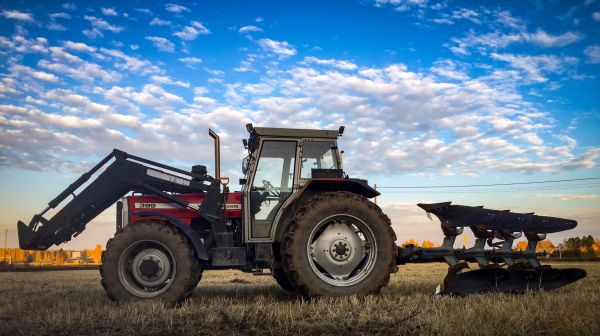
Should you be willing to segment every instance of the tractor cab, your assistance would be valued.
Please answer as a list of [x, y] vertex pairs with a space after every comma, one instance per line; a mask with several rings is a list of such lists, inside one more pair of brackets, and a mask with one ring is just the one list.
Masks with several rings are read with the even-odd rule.
[[245, 222], [250, 224], [246, 233], [246, 241], [257, 241], [272, 238], [273, 223], [277, 220], [283, 207], [291, 200], [291, 196], [302, 188], [311, 180], [317, 178], [343, 178], [342, 161], [337, 145], [337, 138], [343, 134], [344, 126], [336, 130], [316, 130], [254, 127], [248, 123], [249, 140], [244, 139], [244, 146], [248, 151], [248, 155], [243, 161], [242, 170], [245, 176], [240, 182], [243, 186]]

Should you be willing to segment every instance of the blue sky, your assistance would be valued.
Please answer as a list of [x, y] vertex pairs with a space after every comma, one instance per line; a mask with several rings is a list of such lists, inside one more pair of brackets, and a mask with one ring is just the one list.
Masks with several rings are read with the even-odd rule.
[[[98, 159], [116, 147], [138, 155], [184, 167], [213, 161], [208, 126], [220, 132], [223, 140], [223, 171], [235, 181], [240, 177], [241, 141], [247, 121], [262, 126], [347, 129], [340, 145], [345, 151], [345, 168], [351, 176], [361, 176], [380, 186], [393, 186], [497, 183], [599, 177], [599, 134], [600, 1], [508, 1], [494, 2], [415, 0], [368, 1], [109, 2], [14, 1], [0, 5], [0, 169], [0, 226], [13, 229], [17, 219], [26, 219]], [[581, 223], [577, 230], [551, 237], [557, 241], [574, 234], [600, 234], [599, 185], [589, 181], [514, 188], [406, 190], [383, 189], [379, 202], [391, 217], [400, 237], [439, 241], [439, 229], [427, 221], [414, 203], [450, 200], [461, 203], [575, 218]], [[108, 209], [71, 246], [87, 246], [111, 236], [114, 209]]]

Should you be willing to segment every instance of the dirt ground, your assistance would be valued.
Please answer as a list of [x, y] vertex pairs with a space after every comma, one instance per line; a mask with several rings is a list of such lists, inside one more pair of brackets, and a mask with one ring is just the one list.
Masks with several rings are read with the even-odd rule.
[[21, 273], [0, 273], [0, 335], [83, 335], [222, 335], [255, 334], [316, 335], [404, 335], [600, 335], [600, 286], [600, 263], [559, 263], [556, 267], [580, 267], [588, 270], [588, 277], [567, 287], [547, 293], [518, 295], [477, 295], [465, 298], [445, 297], [437, 300], [433, 295], [436, 286], [442, 281], [447, 267], [441, 264], [403, 265], [380, 295], [363, 297], [327, 298], [308, 300], [289, 295], [279, 288], [271, 276], [255, 276], [236, 271], [207, 271], [191, 299], [178, 308], [171, 308], [155, 302], [117, 304], [110, 301], [101, 286], [98, 271], [88, 270]]

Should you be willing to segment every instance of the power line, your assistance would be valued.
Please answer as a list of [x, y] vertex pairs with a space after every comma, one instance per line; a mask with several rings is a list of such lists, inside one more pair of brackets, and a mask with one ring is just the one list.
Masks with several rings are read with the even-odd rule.
[[416, 190], [416, 189], [392, 191], [386, 192], [386, 194], [409, 193], [425, 193], [429, 194], [433, 193], [440, 194], [472, 194], [493, 193], [512, 192], [510, 193], [519, 192], [536, 192], [558, 190], [571, 190], [578, 189], [599, 188], [600, 184], [595, 185], [585, 186], [565, 186], [534, 188], [498, 189], [490, 189], [468, 190], [439, 190], [434, 191], [428, 190]]
[[590, 177], [588, 178], [566, 179], [557, 180], [535, 181], [519, 182], [505, 183], [483, 184], [456, 185], [450, 185], [416, 186], [378, 186], [377, 189], [421, 189], [444, 188], [459, 188], [482, 187], [502, 186], [521, 185], [541, 184], [550, 183], [555, 183], [568, 182], [579, 181], [600, 180], [600, 177]]

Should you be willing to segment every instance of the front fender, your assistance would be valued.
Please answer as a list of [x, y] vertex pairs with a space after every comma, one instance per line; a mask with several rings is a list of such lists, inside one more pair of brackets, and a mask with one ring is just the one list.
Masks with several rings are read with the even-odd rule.
[[206, 248], [202, 240], [196, 231], [194, 231], [191, 227], [175, 217], [164, 213], [148, 211], [144, 211], [142, 212], [135, 212], [133, 215], [143, 217], [157, 217], [164, 218], [168, 222], [177, 227], [191, 242], [198, 256], [202, 260], [208, 260], [210, 259]]

